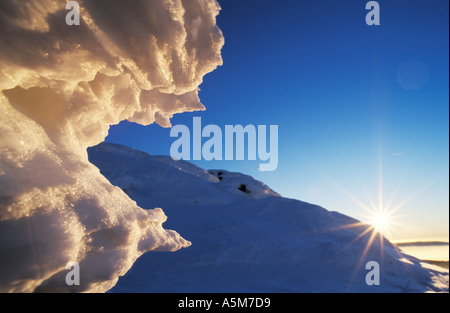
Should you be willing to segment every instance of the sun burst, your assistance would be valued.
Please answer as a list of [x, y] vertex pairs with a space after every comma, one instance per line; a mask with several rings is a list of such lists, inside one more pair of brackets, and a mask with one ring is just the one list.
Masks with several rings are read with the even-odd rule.
[[392, 221], [391, 214], [388, 213], [390, 212], [374, 212], [369, 222], [374, 228], [375, 231], [384, 235], [390, 231], [390, 227], [392, 226]]

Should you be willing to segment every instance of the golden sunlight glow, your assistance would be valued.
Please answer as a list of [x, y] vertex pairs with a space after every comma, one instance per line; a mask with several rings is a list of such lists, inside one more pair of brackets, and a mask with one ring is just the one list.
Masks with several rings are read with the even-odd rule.
[[[385, 200], [383, 176], [382, 155], [380, 142], [379, 168], [378, 173], [378, 199], [374, 200], [368, 191], [364, 187], [364, 191], [368, 201], [366, 202], [359, 199], [335, 181], [329, 177], [328, 178], [342, 191], [358, 206], [367, 214], [361, 214], [361, 221], [343, 226], [337, 228], [340, 229], [351, 229], [349, 228], [359, 229], [360, 233], [348, 244], [350, 245], [362, 239], [367, 241], [360, 257], [358, 265], [355, 268], [355, 274], [356, 276], [357, 270], [361, 268], [362, 264], [370, 250], [374, 245], [379, 247], [380, 258], [383, 260], [385, 239], [391, 237], [392, 231], [396, 231], [400, 223], [396, 222], [400, 217], [397, 212], [417, 196], [421, 191], [407, 198], [398, 205], [394, 206], [393, 203], [398, 189], [395, 189], [387, 202]], [[401, 253], [395, 245], [394, 248], [400, 257]]]
[[377, 232], [384, 234], [390, 229], [388, 229], [391, 225], [391, 220], [389, 214], [385, 212], [375, 212], [372, 217], [370, 221], [370, 223], [374, 228]]
[[[400, 186], [395, 189], [393, 189], [389, 199], [385, 199], [385, 190], [386, 186], [383, 180], [382, 144], [380, 139], [379, 154], [378, 185], [378, 194], [377, 199], [372, 197], [365, 187], [363, 187], [367, 200], [363, 201], [347, 190], [340, 184], [330, 177], [321, 171], [321, 173], [354, 202], [364, 213], [360, 214], [360, 221], [337, 227], [331, 230], [352, 229], [356, 229], [356, 236], [346, 245], [350, 246], [360, 240], [364, 241], [365, 245], [355, 269], [351, 280], [354, 280], [358, 272], [363, 266], [364, 261], [372, 248], [376, 247], [379, 251], [381, 261], [384, 257], [384, 253], [385, 241], [392, 238], [392, 233], [398, 233], [398, 231], [409, 226], [398, 222], [405, 218], [397, 213], [406, 206], [435, 182], [431, 182], [413, 194], [406, 197], [398, 204], [394, 206], [394, 201]], [[400, 259], [403, 257], [402, 251], [394, 244], [393, 248], [397, 253]]]

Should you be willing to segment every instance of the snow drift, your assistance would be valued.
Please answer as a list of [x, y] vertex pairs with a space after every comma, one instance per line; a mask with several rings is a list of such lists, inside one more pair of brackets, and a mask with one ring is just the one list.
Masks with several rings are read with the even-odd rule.
[[[167, 223], [192, 241], [192, 246], [173, 253], [155, 253], [142, 255], [125, 276], [121, 278], [111, 292], [341, 292], [448, 292], [448, 271], [431, 265], [399, 251], [386, 239], [381, 240], [379, 236], [370, 244], [372, 232], [365, 233], [368, 226], [348, 227], [358, 221], [336, 212], [331, 212], [321, 207], [296, 200], [282, 197], [264, 184], [246, 175], [219, 170], [206, 171], [186, 161], [173, 161], [170, 157], [154, 156], [119, 145], [103, 143], [88, 150], [89, 158], [112, 183], [120, 187], [143, 208], [163, 207], [170, 217]], [[380, 263], [380, 286], [368, 286], [365, 280], [369, 271], [364, 267], [369, 260]]]
[[[143, 124], [155, 123], [170, 127], [170, 117], [176, 113], [204, 109], [198, 98], [198, 88], [204, 75], [222, 63], [220, 50], [224, 42], [221, 32], [216, 25], [216, 17], [220, 8], [215, 0], [138, 0], [131, 2], [114, 0], [80, 0], [81, 26], [65, 25], [65, 2], [54, 0], [5, 0], [0, 2], [0, 259], [0, 292], [64, 291], [105, 291], [111, 288], [141, 254], [150, 250], [177, 250], [190, 244], [177, 233], [163, 228], [166, 217], [161, 209], [143, 210], [120, 189], [110, 184], [88, 160], [86, 148], [104, 141], [110, 125], [126, 120]], [[70, 260], [80, 263], [81, 286], [65, 285], [66, 265]]]

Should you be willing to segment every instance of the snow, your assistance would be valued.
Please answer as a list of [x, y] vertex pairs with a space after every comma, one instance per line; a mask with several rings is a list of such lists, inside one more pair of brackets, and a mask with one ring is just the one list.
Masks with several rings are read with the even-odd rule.
[[[246, 175], [219, 170], [207, 171], [185, 161], [173, 161], [170, 157], [154, 156], [122, 146], [109, 143], [103, 143], [89, 150], [89, 158], [112, 183], [122, 188], [143, 208], [163, 207], [169, 218], [166, 225], [176, 229], [193, 244], [189, 247], [173, 253], [151, 252], [140, 257], [126, 275], [120, 279], [111, 292], [373, 292], [448, 292], [448, 271], [438, 267], [431, 267], [422, 261], [399, 251], [385, 238], [382, 246], [378, 236], [364, 257], [364, 251], [372, 233], [355, 240], [367, 227], [349, 228], [345, 226], [358, 222], [354, 219], [312, 204], [282, 197], [267, 186]], [[368, 286], [365, 282], [365, 264], [369, 261], [377, 261], [381, 265], [380, 286]], [[246, 185], [246, 191], [240, 190], [241, 185]]]
[[[66, 5], [58, 0], [3, 0], [1, 4], [0, 27], [0, 292], [66, 291], [103, 292], [114, 286], [119, 276], [124, 275], [140, 255], [150, 250], [174, 251], [189, 246], [190, 242], [184, 239], [176, 232], [162, 228], [166, 216], [161, 209], [143, 210], [119, 188], [110, 184], [88, 160], [86, 148], [104, 141], [110, 126], [126, 120], [144, 124], [156, 123], [168, 128], [172, 114], [205, 109], [198, 98], [198, 89], [204, 76], [222, 63], [220, 52], [224, 39], [215, 22], [220, 8], [215, 0], [196, 0], [187, 2], [179, 0], [137, 0], [131, 5], [126, 1], [78, 0], [81, 10], [81, 26], [65, 26]], [[78, 261], [82, 273], [80, 286], [66, 286], [66, 262]]]

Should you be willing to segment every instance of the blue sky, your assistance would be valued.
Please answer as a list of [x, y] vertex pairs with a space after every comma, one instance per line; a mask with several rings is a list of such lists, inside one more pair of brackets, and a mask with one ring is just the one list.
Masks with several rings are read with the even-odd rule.
[[[183, 124], [191, 128], [193, 116], [202, 116], [202, 125], [279, 125], [279, 165], [275, 172], [258, 172], [259, 161], [195, 161], [198, 165], [206, 169], [218, 168], [246, 173], [262, 181], [284, 196], [303, 200], [361, 219], [368, 214], [352, 197], [370, 207], [370, 197], [376, 205], [381, 195], [384, 208], [392, 200], [391, 208], [404, 203], [393, 215], [399, 224], [393, 227], [390, 238], [394, 240], [420, 239], [424, 240], [441, 239], [448, 240], [449, 216], [449, 2], [445, 0], [421, 1], [380, 1], [381, 26], [368, 26], [365, 22], [365, 1], [341, 1], [249, 0], [241, 1], [219, 0], [222, 10], [216, 21], [226, 37], [222, 53], [224, 65], [206, 76], [201, 87], [200, 98], [207, 111], [179, 114], [172, 119], [172, 125]], [[175, 138], [170, 138], [170, 129], [164, 129], [157, 125], [144, 126], [123, 122], [111, 128], [107, 141], [123, 144], [154, 154], [168, 155]]]

